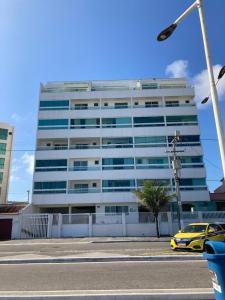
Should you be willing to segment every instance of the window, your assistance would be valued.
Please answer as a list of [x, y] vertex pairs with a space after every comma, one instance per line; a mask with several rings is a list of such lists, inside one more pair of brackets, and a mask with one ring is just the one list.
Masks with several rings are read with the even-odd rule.
[[134, 117], [134, 126], [137, 127], [154, 126], [162, 126], [166, 125], [164, 123], [164, 117], [162, 116], [158, 116], [154, 117]]
[[135, 147], [162, 147], [166, 146], [166, 136], [154, 136], [150, 137], [134, 137]]
[[3, 140], [7, 140], [8, 134], [8, 129], [0, 128], [0, 139]]
[[74, 189], [76, 193], [88, 193], [89, 187], [87, 183], [82, 183], [80, 184], [74, 184]]
[[[199, 146], [200, 144], [200, 136], [198, 135], [183, 135], [185, 136], [180, 136], [179, 142], [177, 144], [178, 148], [180, 146]], [[173, 140], [174, 136], [168, 136], [168, 142], [170, 147], [172, 145], [171, 142]]]
[[137, 158], [136, 161], [137, 169], [155, 169], [168, 168], [169, 166], [168, 161], [168, 157], [143, 157], [141, 158]]
[[66, 193], [66, 181], [57, 181], [55, 182], [34, 182], [34, 194], [38, 194], [59, 193]]
[[38, 129], [56, 129], [63, 129], [68, 128], [68, 119], [43, 119], [38, 121]]
[[142, 85], [142, 89], [157, 89], [158, 85], [157, 87], [157, 83], [143, 83]]
[[92, 187], [94, 188], [97, 187], [97, 183], [93, 182], [95, 183], [92, 183]]
[[105, 108], [107, 105], [108, 107], [108, 103], [104, 103]]
[[196, 115], [186, 115], [184, 116], [166, 116], [166, 121], [168, 126], [181, 125], [196, 125], [198, 124], [197, 117]]
[[103, 180], [102, 182], [103, 192], [110, 192], [127, 191], [131, 191], [135, 189], [135, 180], [131, 179], [132, 180]]
[[159, 105], [160, 104], [156, 101], [150, 101], [152, 102], [147, 101], [149, 102], [145, 102], [145, 107], [158, 107]]
[[102, 118], [102, 127], [105, 128], [118, 128], [127, 127], [131, 127], [131, 118]]
[[166, 101], [166, 107], [174, 107], [179, 106], [179, 101]]
[[66, 171], [67, 169], [67, 160], [65, 159], [55, 159], [51, 160], [36, 160], [35, 169], [35, 171]]
[[95, 165], [98, 165], [99, 163], [99, 161], [95, 160]]
[[6, 149], [6, 144], [4, 143], [0, 143], [0, 155], [5, 155]]
[[128, 214], [128, 206], [105, 206], [105, 214], [119, 214], [123, 213]]
[[75, 104], [74, 109], [77, 110], [83, 110], [88, 109], [88, 104], [84, 103], [86, 104], [81, 103], [83, 104]]
[[130, 157], [131, 158], [103, 158], [102, 161], [102, 166], [103, 170], [109, 170], [126, 169], [133, 169], [134, 167], [134, 159]]
[[216, 224], [210, 224], [208, 228], [208, 231], [212, 230], [213, 232], [217, 232], [222, 230], [220, 226]]
[[128, 103], [127, 102], [125, 103], [126, 102], [123, 102], [119, 103], [115, 103], [114, 107], [117, 109], [126, 108], [128, 108]]
[[72, 169], [76, 171], [88, 170], [88, 161], [75, 161], [73, 162], [74, 168]]
[[3, 179], [3, 172], [0, 172], [0, 185], [2, 183]]
[[94, 103], [94, 107], [98, 107], [100, 105], [98, 103]]
[[40, 110], [65, 110], [69, 109], [69, 100], [41, 100], [40, 103]]
[[103, 148], [129, 148], [133, 146], [133, 139], [130, 137], [125, 137], [123, 138], [103, 138], [102, 140], [102, 144]]
[[185, 101], [186, 105], [187, 104], [191, 102], [188, 100]]
[[71, 128], [79, 129], [88, 128], [98, 128], [100, 127], [99, 123], [100, 125], [100, 119], [98, 118], [94, 119], [71, 119]]
[[4, 169], [5, 158], [4, 160], [4, 158], [0, 158], [0, 169]]
[[[183, 190], [207, 190], [206, 179], [204, 178], [180, 178], [179, 181], [180, 185], [180, 189]], [[174, 178], [173, 181], [173, 186], [174, 184]]]
[[139, 105], [139, 102], [134, 102], [134, 105]]
[[182, 166], [182, 168], [197, 168], [205, 166], [203, 164], [203, 160], [202, 156], [183, 156], [181, 157], [180, 158]]

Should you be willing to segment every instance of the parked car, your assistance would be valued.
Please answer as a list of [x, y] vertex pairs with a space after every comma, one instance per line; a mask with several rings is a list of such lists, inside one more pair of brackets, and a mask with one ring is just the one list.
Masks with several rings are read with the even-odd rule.
[[192, 223], [187, 226], [182, 230], [179, 231], [171, 240], [170, 245], [172, 250], [184, 249], [193, 250], [203, 251], [204, 249], [205, 242], [209, 240], [224, 241], [225, 241], [225, 223]]

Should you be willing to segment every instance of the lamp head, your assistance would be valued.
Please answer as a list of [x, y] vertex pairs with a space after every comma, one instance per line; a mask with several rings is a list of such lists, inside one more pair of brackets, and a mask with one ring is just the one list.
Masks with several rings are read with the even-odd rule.
[[163, 41], [170, 37], [175, 29], [176, 29], [177, 25], [178, 24], [172, 24], [161, 32], [160, 33], [157, 37], [158, 42], [159, 41]]
[[209, 97], [204, 98], [201, 102], [201, 104], [203, 104], [207, 103], [207, 102], [209, 99]]
[[222, 78], [225, 73], [225, 66], [223, 66], [220, 71], [218, 76], [218, 80]]

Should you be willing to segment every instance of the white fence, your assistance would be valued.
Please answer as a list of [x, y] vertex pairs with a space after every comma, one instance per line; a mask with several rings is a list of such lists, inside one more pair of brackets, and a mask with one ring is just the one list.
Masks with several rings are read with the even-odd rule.
[[[120, 214], [21, 214], [20, 219], [20, 230], [18, 230], [19, 234], [15, 238], [27, 239], [44, 238], [76, 237], [107, 236], [156, 236], [155, 220], [152, 213], [124, 213]], [[216, 212], [206, 212], [182, 213], [182, 220], [183, 226], [193, 222], [225, 222], [225, 212]], [[161, 236], [170, 236], [177, 232], [178, 228], [177, 215], [170, 212], [163, 212], [159, 214], [159, 228]]]

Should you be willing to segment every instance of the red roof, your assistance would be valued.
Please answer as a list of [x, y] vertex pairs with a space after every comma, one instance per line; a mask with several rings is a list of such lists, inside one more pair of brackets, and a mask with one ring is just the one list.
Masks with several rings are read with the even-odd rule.
[[16, 205], [18, 204], [4, 204], [0, 205], [0, 214], [18, 214], [21, 210], [27, 206], [27, 204], [22, 204]]

